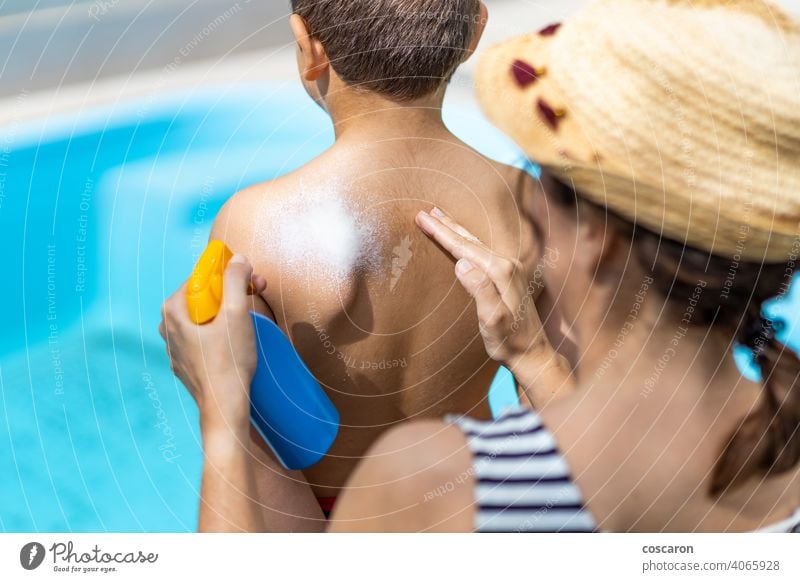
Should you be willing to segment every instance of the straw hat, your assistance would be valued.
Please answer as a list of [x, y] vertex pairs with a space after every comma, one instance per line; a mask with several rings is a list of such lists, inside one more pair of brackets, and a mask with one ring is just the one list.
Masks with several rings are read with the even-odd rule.
[[554, 25], [490, 49], [481, 60], [477, 78], [479, 98], [489, 118], [516, 141], [530, 157], [566, 183], [571, 183], [582, 195], [664, 236], [737, 260], [780, 262], [797, 259], [800, 249], [800, 25], [764, 0], [595, 0], [562, 25]]

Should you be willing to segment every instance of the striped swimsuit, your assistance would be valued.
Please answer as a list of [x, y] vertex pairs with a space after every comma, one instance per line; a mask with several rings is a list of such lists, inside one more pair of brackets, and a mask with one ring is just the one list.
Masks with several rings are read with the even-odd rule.
[[[458, 427], [466, 436], [473, 454], [473, 469], [476, 486], [475, 495], [476, 513], [475, 532], [498, 532], [587, 533], [597, 531], [597, 523], [585, 506], [581, 492], [572, 480], [569, 467], [558, 449], [554, 437], [544, 425], [536, 412], [522, 408], [509, 410], [498, 421], [479, 421], [463, 417], [449, 416], [448, 421]], [[759, 531], [766, 532], [800, 532], [800, 509], [792, 518]]]
[[461, 429], [467, 437], [474, 456], [473, 468], [476, 485], [476, 532], [594, 532], [597, 524], [584, 506], [582, 495], [572, 480], [568, 466], [558, 450], [553, 436], [543, 425], [538, 415], [532, 410], [512, 409], [495, 422], [478, 421], [463, 417], [449, 417], [449, 421]]

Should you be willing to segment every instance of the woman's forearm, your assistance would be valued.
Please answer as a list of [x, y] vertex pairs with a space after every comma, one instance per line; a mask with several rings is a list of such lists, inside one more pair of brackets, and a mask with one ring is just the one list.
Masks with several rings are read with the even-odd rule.
[[302, 472], [288, 470], [281, 464], [255, 429], [251, 429], [251, 464], [258, 493], [259, 507], [266, 532], [293, 532], [314, 533], [323, 532], [327, 524], [319, 503]]
[[535, 408], [540, 409], [553, 399], [568, 394], [575, 389], [576, 381], [570, 365], [566, 358], [558, 354], [549, 344], [541, 349], [533, 350], [506, 364], [520, 386], [522, 396]]
[[202, 476], [198, 530], [202, 532], [264, 532], [265, 528], [259, 504], [255, 475], [250, 450], [249, 423], [244, 422], [242, 426], [211, 426], [204, 421], [203, 432], [203, 442], [204, 462]]

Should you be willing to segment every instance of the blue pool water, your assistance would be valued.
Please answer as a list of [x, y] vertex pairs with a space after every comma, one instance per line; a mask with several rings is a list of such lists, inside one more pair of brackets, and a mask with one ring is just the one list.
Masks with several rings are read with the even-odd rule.
[[[187, 531], [195, 529], [200, 460], [198, 423], [194, 404], [171, 374], [157, 330], [161, 303], [183, 282], [204, 246], [215, 214], [227, 198], [241, 188], [292, 171], [331, 145], [332, 135], [326, 117], [298, 90], [260, 86], [247, 90], [216, 90], [149, 102], [132, 103], [6, 130], [0, 137], [0, 238], [4, 269], [0, 294], [0, 505], [0, 531]], [[512, 145], [471, 111], [447, 108], [448, 124], [482, 152], [508, 163], [518, 157]], [[492, 405], [497, 411], [515, 400], [507, 375], [491, 390]], [[794, 300], [777, 306], [785, 316], [797, 313]], [[796, 317], [787, 331], [797, 340]]]
[[[298, 90], [258, 86], [249, 91], [216, 91], [118, 106], [6, 130], [0, 137], [0, 239], [4, 262], [0, 323], [0, 531], [185, 531], [195, 529], [200, 463], [198, 424], [194, 404], [171, 374], [157, 330], [162, 302], [184, 281], [207, 240], [214, 216], [225, 200], [240, 188], [287, 173], [324, 151], [333, 141], [328, 119]], [[507, 141], [483, 123], [474, 125], [474, 114], [450, 108], [447, 116], [465, 138], [508, 160], [515, 155]], [[508, 384], [494, 391], [493, 400], [500, 408], [514, 396]]]

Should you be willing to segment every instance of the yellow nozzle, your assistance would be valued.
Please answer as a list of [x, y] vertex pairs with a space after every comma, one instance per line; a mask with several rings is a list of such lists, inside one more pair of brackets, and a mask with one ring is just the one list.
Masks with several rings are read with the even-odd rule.
[[222, 302], [223, 290], [223, 274], [233, 254], [223, 242], [216, 240], [210, 243], [199, 260], [187, 284], [187, 303], [190, 319], [195, 323], [200, 325], [210, 322], [217, 316]]

